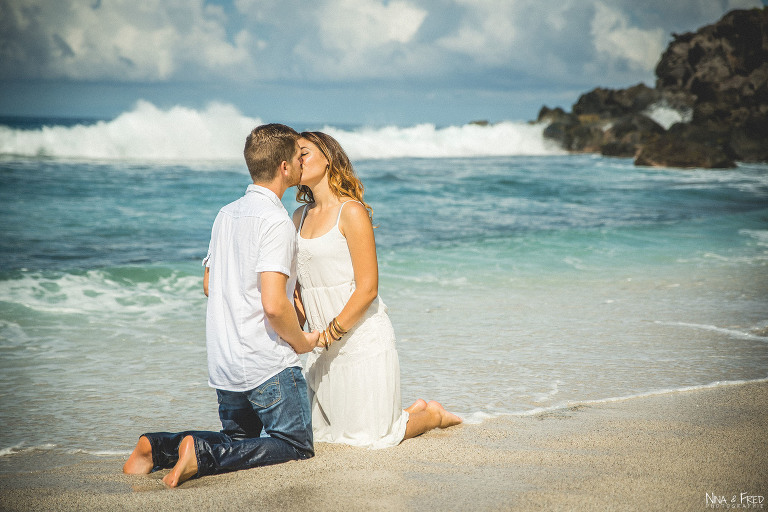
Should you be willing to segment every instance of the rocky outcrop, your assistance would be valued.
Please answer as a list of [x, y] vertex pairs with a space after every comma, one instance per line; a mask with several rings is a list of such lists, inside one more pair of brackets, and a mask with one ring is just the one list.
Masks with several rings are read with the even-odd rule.
[[646, 142], [654, 135], [664, 133], [664, 128], [654, 121], [645, 113], [649, 108], [662, 100], [662, 95], [656, 90], [641, 84], [624, 90], [614, 90], [598, 88], [581, 96], [573, 108], [572, 113], [567, 113], [558, 108], [553, 110], [543, 107], [538, 115], [538, 122], [549, 122], [544, 132], [545, 137], [556, 140], [566, 149], [576, 152], [599, 152], [612, 156], [634, 156], [640, 146]]
[[[558, 141], [565, 149], [576, 152], [598, 152], [610, 156], [634, 157], [636, 165], [720, 168], [734, 166], [736, 161], [753, 162], [768, 162], [768, 8], [731, 11], [714, 25], [704, 27], [695, 33], [676, 35], [660, 59], [656, 69], [657, 80], [654, 89], [641, 84], [622, 90], [597, 88], [581, 96], [570, 112], [542, 107], [537, 120], [549, 124], [544, 132], [546, 137]], [[654, 110], [660, 107], [680, 114], [679, 122], [664, 127], [654, 120]]]

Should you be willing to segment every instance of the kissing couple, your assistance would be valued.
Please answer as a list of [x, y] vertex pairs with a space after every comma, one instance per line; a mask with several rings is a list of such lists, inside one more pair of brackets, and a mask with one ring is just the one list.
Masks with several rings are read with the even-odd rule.
[[[221, 208], [213, 224], [202, 285], [207, 296], [206, 333], [209, 385], [216, 389], [222, 430], [144, 433], [122, 469], [127, 474], [147, 474], [155, 470], [172, 468], [162, 481], [172, 488], [191, 478], [314, 457], [314, 441], [374, 448], [390, 447], [435, 428], [447, 428], [463, 421], [434, 401], [418, 400], [404, 410], [401, 405], [400, 372], [393, 327], [378, 292], [378, 268], [371, 207], [363, 199], [364, 188], [346, 154], [335, 138], [320, 132], [300, 133], [280, 123], [257, 126], [246, 139], [244, 156], [252, 180], [243, 197]], [[287, 189], [296, 185], [299, 207], [291, 218], [280, 200]], [[308, 353], [304, 371], [297, 355]]]

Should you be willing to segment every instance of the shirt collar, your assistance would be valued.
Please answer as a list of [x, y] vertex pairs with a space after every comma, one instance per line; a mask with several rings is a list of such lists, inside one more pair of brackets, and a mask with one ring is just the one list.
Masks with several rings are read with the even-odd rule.
[[251, 184], [247, 186], [246, 194], [251, 193], [256, 193], [264, 196], [270, 200], [274, 204], [284, 208], [284, 206], [281, 201], [279, 197], [272, 191], [262, 186], [254, 184]]

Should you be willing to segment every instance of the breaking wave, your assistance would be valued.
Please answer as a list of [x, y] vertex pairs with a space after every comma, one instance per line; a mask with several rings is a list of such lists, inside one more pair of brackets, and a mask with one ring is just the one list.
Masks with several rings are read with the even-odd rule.
[[[231, 105], [213, 103], [201, 110], [178, 106], [165, 110], [145, 101], [139, 101], [131, 111], [122, 114], [112, 120], [88, 124], [42, 126], [37, 129], [21, 129], [0, 125], [0, 157], [12, 157], [102, 160], [181, 161], [240, 160], [246, 134], [263, 120], [244, 115]], [[375, 128], [364, 127], [348, 130], [326, 125], [322, 129], [338, 139], [352, 159], [384, 159], [404, 157], [422, 157], [426, 158], [558, 154], [563, 152], [542, 137], [543, 126], [521, 122], [502, 122], [491, 125], [468, 124], [461, 126], [436, 127], [432, 124], [421, 124], [409, 127], [388, 126]]]

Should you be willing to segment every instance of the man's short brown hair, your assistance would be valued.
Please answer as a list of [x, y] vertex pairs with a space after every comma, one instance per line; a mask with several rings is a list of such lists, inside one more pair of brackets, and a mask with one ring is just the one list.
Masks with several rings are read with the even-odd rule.
[[246, 140], [244, 151], [245, 161], [253, 181], [263, 183], [272, 181], [275, 177], [278, 169], [283, 161], [290, 162], [296, 153], [297, 148], [296, 143], [300, 135], [294, 129], [282, 124], [273, 123], [259, 126], [253, 129]]

